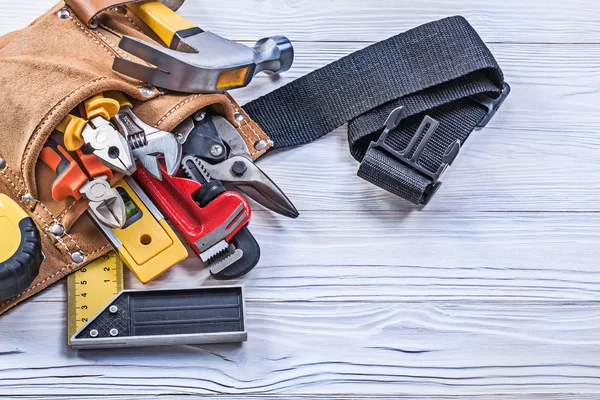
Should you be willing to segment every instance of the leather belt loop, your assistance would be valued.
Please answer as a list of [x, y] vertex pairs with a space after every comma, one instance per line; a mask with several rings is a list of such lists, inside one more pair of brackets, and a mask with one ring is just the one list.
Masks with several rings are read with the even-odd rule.
[[[65, 0], [65, 4], [72, 9], [79, 18], [88, 26], [100, 14], [112, 8], [138, 2], [143, 0]], [[179, 9], [185, 0], [159, 0], [163, 3], [175, 11]]]

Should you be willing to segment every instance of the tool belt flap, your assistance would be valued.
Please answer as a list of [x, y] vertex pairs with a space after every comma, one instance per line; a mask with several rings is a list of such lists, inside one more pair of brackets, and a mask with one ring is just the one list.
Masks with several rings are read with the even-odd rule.
[[[73, 7], [85, 3], [108, 5], [109, 9], [96, 16], [98, 27], [92, 30], [73, 10], [61, 2], [25, 29], [0, 37], [0, 85], [3, 89], [0, 106], [6, 112], [0, 123], [0, 166], [0, 190], [21, 204], [35, 221], [41, 233], [45, 258], [39, 276], [33, 284], [20, 295], [0, 305], [1, 313], [65, 276], [110, 251], [110, 246], [85, 213], [87, 206], [86, 200], [75, 201], [71, 198], [59, 203], [52, 199], [50, 187], [55, 177], [53, 171], [38, 160], [42, 148], [54, 129], [70, 111], [87, 99], [108, 90], [117, 90], [125, 93], [134, 100], [134, 110], [142, 120], [165, 131], [170, 131], [199, 109], [210, 106], [217, 112], [228, 118], [248, 144], [269, 139], [228, 94], [192, 95], [166, 92], [114, 72], [112, 66], [115, 57], [143, 62], [117, 47], [122, 35], [127, 35], [158, 43], [158, 39], [143, 32], [144, 24], [123, 7], [110, 8], [120, 1], [68, 1]], [[245, 119], [239, 124], [234, 117], [235, 112], [243, 113]], [[89, 9], [81, 18], [88, 19], [91, 12], [96, 15], [96, 8]], [[55, 235], [57, 225], [64, 227], [64, 234]], [[252, 155], [256, 158], [266, 152], [268, 148]], [[172, 1], [173, 9], [183, 1]]]

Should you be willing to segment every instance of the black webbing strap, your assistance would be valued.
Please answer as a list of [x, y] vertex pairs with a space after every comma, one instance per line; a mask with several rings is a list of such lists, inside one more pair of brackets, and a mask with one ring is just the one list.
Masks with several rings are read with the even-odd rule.
[[[354, 53], [322, 68], [244, 106], [246, 111], [273, 140], [277, 149], [307, 143], [321, 137], [348, 121], [350, 150], [354, 158], [361, 162], [359, 176], [416, 204], [426, 204], [439, 186], [438, 177], [452, 161], [459, 147], [476, 127], [485, 125], [510, 90], [503, 80], [503, 75], [492, 54], [470, 24], [463, 17], [452, 17], [424, 25]], [[394, 124], [385, 135], [380, 135], [387, 117], [395, 110]]]

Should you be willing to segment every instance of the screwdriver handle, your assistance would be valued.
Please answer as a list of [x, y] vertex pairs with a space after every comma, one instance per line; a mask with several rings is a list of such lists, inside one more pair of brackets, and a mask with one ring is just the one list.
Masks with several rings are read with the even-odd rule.
[[61, 201], [71, 196], [78, 200], [83, 198], [79, 190], [89, 179], [77, 163], [64, 148], [50, 139], [43, 148], [40, 154], [41, 161], [53, 170], [57, 176], [56, 180], [51, 184], [52, 196], [55, 201]]
[[70, 114], [61, 121], [61, 123], [55, 128], [60, 132], [64, 133], [64, 141], [66, 148], [70, 151], [74, 151], [79, 149], [86, 143], [82, 137], [82, 133], [87, 123], [88, 122], [84, 119]]

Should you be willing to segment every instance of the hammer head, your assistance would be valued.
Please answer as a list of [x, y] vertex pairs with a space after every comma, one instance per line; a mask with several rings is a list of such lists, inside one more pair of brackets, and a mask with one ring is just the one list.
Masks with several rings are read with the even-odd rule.
[[202, 32], [185, 38], [186, 46], [196, 52], [186, 52], [174, 50], [125, 35], [119, 43], [119, 47], [137, 57], [157, 67], [153, 68], [120, 58], [115, 58], [113, 70], [158, 87], [174, 91], [194, 93], [215, 93], [247, 86], [259, 71], [276, 74], [289, 70], [293, 62], [294, 52], [291, 42], [283, 36], [262, 39], [252, 48], [235, 42], [209, 32]]

